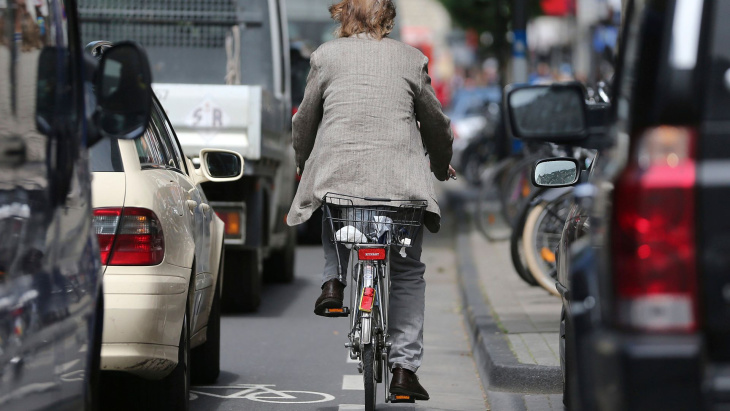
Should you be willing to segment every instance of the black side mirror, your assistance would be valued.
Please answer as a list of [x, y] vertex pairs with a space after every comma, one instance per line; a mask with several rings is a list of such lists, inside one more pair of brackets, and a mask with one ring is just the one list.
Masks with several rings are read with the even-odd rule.
[[564, 144], [576, 143], [587, 138], [589, 134], [589, 126], [587, 120], [587, 107], [582, 86], [577, 83], [566, 83], [551, 85], [512, 87], [508, 86], [505, 91], [505, 107], [507, 107], [508, 124], [511, 134], [515, 137], [526, 140]]
[[95, 87], [97, 102], [96, 124], [102, 136], [111, 138], [124, 139], [135, 139], [143, 134], [150, 119], [152, 104], [151, 72], [148, 60], [142, 48], [133, 42], [121, 42], [104, 51], [101, 60], [96, 76]]
[[555, 188], [571, 186], [577, 183], [579, 179], [581, 170], [579, 161], [574, 158], [552, 158], [538, 161], [533, 168], [532, 177], [532, 183], [537, 187]]
[[205, 181], [221, 182], [236, 181], [242, 177], [244, 170], [244, 159], [240, 154], [232, 151], [215, 149], [205, 149], [200, 152], [202, 175]]

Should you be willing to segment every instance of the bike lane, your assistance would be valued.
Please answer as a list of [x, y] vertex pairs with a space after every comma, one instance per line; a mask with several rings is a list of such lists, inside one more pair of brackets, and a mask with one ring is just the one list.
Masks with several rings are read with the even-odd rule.
[[[320, 247], [299, 247], [297, 254], [296, 280], [291, 284], [266, 286], [259, 313], [247, 315], [225, 315], [222, 320], [221, 375], [217, 383], [211, 386], [193, 386], [191, 397], [191, 410], [314, 410], [331, 411], [364, 409], [364, 394], [362, 378], [357, 369], [357, 363], [349, 359], [344, 344], [347, 340], [347, 319], [332, 319], [317, 317], [312, 312], [314, 301], [319, 293], [323, 254]], [[424, 363], [418, 374], [422, 383], [431, 395], [432, 400], [415, 404], [384, 404], [383, 385], [378, 386], [378, 409], [409, 410], [485, 410], [487, 406], [468, 343], [456, 281], [456, 265], [451, 234], [445, 233], [436, 236], [426, 234], [423, 257], [427, 265], [427, 298]]]

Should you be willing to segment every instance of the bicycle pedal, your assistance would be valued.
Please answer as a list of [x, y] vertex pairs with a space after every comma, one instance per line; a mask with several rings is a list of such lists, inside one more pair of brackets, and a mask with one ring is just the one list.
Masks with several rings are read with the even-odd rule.
[[324, 316], [329, 317], [335, 318], [342, 317], [348, 317], [350, 313], [350, 311], [348, 307], [344, 307], [342, 308], [329, 308], [325, 309]]
[[415, 403], [415, 399], [412, 397], [408, 395], [404, 395], [398, 394], [397, 395], [391, 394], [389, 397], [389, 402], [392, 403]]

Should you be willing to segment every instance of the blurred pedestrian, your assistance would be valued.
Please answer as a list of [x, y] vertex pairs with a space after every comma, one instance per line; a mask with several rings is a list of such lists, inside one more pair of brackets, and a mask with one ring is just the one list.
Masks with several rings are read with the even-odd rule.
[[[298, 169], [302, 179], [287, 219], [290, 226], [306, 222], [328, 192], [364, 197], [428, 200], [424, 224], [433, 233], [440, 230], [440, 212], [435, 196], [431, 171], [441, 182], [456, 174], [450, 166], [453, 139], [449, 118], [445, 115], [432, 87], [428, 71], [428, 59], [420, 51], [387, 37], [393, 29], [396, 10], [392, 0], [343, 0], [329, 7], [332, 18], [339, 23], [335, 40], [324, 44], [311, 55], [311, 68], [303, 101], [293, 121], [293, 141]], [[398, 253], [392, 253], [389, 331], [392, 346], [388, 362], [393, 374], [390, 393], [408, 395], [419, 400], [429, 400], [429, 395], [414, 376], [421, 364], [423, 352], [423, 328], [425, 301], [425, 266], [421, 261], [423, 229], [403, 257]], [[346, 278], [338, 278], [338, 248], [331, 243], [329, 225], [323, 227], [322, 241], [325, 251], [325, 264], [322, 292], [315, 305], [315, 313], [322, 316], [327, 308], [342, 308]], [[339, 251], [345, 273], [349, 253]]]

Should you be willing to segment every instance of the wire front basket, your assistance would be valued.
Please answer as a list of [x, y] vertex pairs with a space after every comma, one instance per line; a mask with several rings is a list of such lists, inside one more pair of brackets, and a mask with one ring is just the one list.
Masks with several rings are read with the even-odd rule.
[[[331, 242], [344, 245], [365, 244], [373, 244], [392, 245], [402, 247], [410, 247], [418, 234], [423, 221], [424, 212], [427, 206], [427, 200], [395, 200], [371, 198], [365, 198], [328, 193], [323, 200], [324, 217], [329, 224], [331, 231]], [[381, 205], [387, 203], [393, 205]]]

